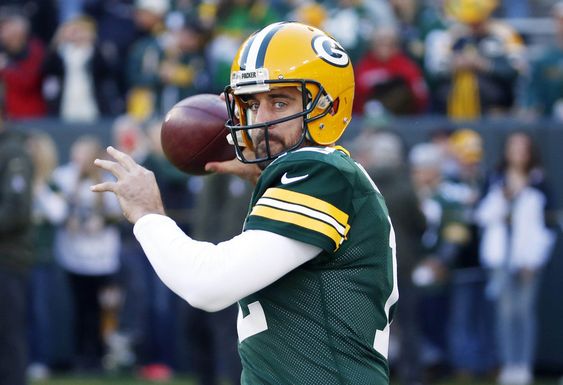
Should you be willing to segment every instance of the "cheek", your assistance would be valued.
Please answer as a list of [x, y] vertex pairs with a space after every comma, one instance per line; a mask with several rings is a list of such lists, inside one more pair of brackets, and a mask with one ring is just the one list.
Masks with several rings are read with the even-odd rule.
[[293, 144], [297, 142], [301, 136], [302, 132], [302, 119], [295, 119], [284, 124], [283, 127], [279, 127], [279, 133], [283, 136], [285, 144]]

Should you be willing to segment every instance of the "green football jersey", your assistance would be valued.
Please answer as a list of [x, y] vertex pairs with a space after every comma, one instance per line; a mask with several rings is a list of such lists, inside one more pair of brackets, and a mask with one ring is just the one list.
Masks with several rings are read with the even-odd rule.
[[257, 229], [269, 231], [322, 248], [319, 255], [263, 289], [239, 301], [239, 350], [243, 366], [242, 385], [282, 384], [287, 385], [329, 385], [333, 384], [380, 385], [389, 383], [387, 357], [389, 326], [398, 296], [396, 270], [394, 233], [383, 198], [363, 168], [353, 161], [343, 149], [308, 147], [285, 154], [274, 161], [264, 170], [255, 189], [243, 230]]

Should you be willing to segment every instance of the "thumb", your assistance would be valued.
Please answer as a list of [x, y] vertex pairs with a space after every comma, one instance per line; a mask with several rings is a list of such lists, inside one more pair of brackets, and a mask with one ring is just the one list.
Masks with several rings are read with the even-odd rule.
[[205, 169], [206, 172], [217, 172], [219, 166], [218, 162], [210, 162], [206, 164], [204, 169]]
[[210, 162], [205, 165], [205, 171], [211, 172], [226, 173], [237, 173], [237, 169], [241, 168], [240, 162], [236, 159], [220, 162]]

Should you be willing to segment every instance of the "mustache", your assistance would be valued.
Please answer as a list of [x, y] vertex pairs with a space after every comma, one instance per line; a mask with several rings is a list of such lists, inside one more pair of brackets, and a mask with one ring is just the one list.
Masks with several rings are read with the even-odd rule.
[[[265, 129], [260, 129], [260, 130], [256, 135], [254, 140], [257, 146], [263, 143], [265, 147], [266, 136], [266, 132], [267, 128]], [[276, 134], [272, 132], [268, 132], [268, 139], [270, 143], [275, 142], [283, 143], [283, 139], [279, 136]]]

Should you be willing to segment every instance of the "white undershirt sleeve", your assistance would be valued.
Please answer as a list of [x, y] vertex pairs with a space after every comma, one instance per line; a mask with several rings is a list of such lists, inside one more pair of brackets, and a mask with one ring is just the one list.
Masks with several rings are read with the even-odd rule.
[[158, 276], [169, 288], [193, 306], [208, 311], [218, 311], [267, 286], [302, 264], [312, 259], [321, 252], [321, 248], [267, 231], [259, 230], [249, 230], [227, 241], [217, 244], [193, 240], [182, 231], [173, 220], [165, 216], [150, 213], [138, 220], [134, 227], [134, 233]]

